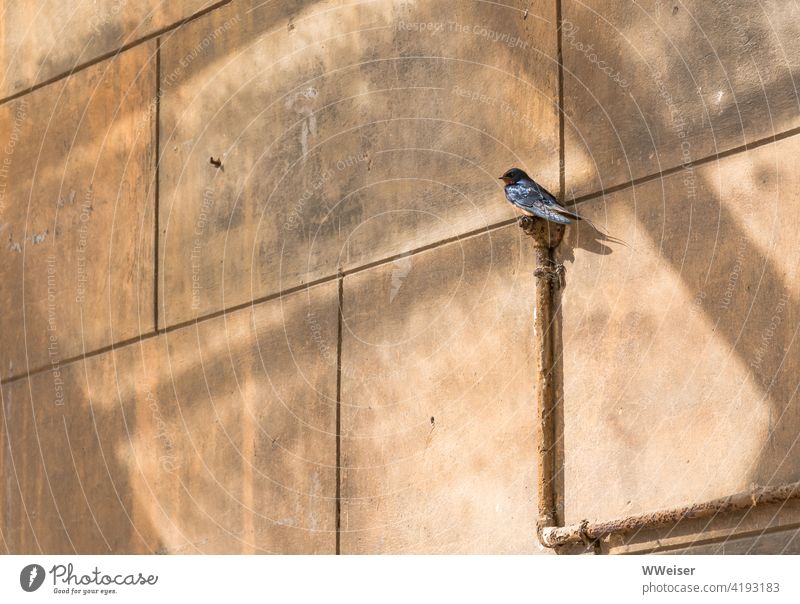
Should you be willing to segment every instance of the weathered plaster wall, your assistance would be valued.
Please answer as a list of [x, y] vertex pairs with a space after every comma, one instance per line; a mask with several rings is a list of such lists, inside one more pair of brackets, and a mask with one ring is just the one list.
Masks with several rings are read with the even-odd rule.
[[230, 2], [212, 8], [190, 2], [123, 9], [86, 48], [65, 38], [54, 59], [47, 36], [60, 24], [57, 10], [43, 20], [16, 8], [7, 17], [28, 33], [5, 37], [3, 124], [12, 128], [23, 106], [2, 214], [3, 291], [3, 471], [2, 542], [6, 551], [33, 552], [535, 552], [535, 461], [532, 354], [529, 334], [530, 250], [514, 225], [496, 178], [511, 162], [534, 166], [548, 187], [559, 189], [559, 126], [555, 2], [501, 6], [482, 2]]
[[[566, 2], [563, 11], [565, 142], [567, 197], [582, 200], [578, 207], [604, 231], [628, 243], [612, 244], [590, 228], [570, 229], [559, 254], [567, 266], [568, 284], [563, 294], [563, 448], [560, 473], [563, 515], [567, 522], [606, 520], [720, 497], [757, 486], [800, 480], [797, 341], [798, 311], [798, 153], [800, 44], [794, 30], [800, 13], [795, 3], [702, 2]], [[723, 551], [727, 534], [749, 534], [726, 551], [797, 551], [792, 537], [768, 537], [760, 532], [799, 522], [795, 504], [611, 540], [611, 551], [645, 551], [655, 544], [678, 549], [696, 541], [718, 540], [697, 552]]]
[[[561, 521], [600, 520], [720, 496], [750, 486], [800, 479], [796, 447], [797, 225], [798, 41], [790, 30], [798, 9], [787, 3], [723, 2], [715, 14], [705, 3], [440, 0], [107, 2], [4, 4], [0, 58], [0, 304], [2, 398], [0, 548], [9, 552], [536, 553], [536, 458], [532, 327], [533, 249], [516, 226], [495, 177], [513, 164], [523, 166], [548, 188], [579, 202], [579, 210], [628, 246], [607, 241], [587, 227], [569, 229], [560, 253], [568, 269], [558, 336], [563, 377], [557, 484]], [[603, 548], [616, 553], [661, 549], [700, 551], [795, 551], [796, 505], [615, 539]]]
[[2, 98], [23, 93], [29, 89], [62, 77], [73, 71], [139, 42], [205, 11], [226, 3], [212, 0], [182, 0], [175, 2], [159, 0], [77, 0], [67, 3], [56, 0], [44, 0], [40, 2], [21, 2], [17, 0], [3, 0], [0, 4], [0, 14], [4, 15], [0, 27], [3, 42], [0, 46], [0, 94]]

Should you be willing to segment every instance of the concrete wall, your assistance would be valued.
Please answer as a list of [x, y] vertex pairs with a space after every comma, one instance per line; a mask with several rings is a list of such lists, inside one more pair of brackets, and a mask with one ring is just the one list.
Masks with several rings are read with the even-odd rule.
[[[137, 2], [106, 1], [29, 8], [5, 1], [0, 52], [0, 213], [2, 381], [0, 548], [13, 553], [374, 552], [544, 553], [535, 536], [534, 352], [532, 346], [533, 255], [495, 178], [511, 165], [521, 165], [628, 246], [610, 243], [589, 228], [570, 229], [560, 252], [567, 267], [559, 339], [563, 380], [557, 481], [561, 521], [602, 520], [727, 494], [751, 485], [796, 480], [796, 283], [798, 102], [794, 89], [800, 46], [787, 29], [796, 15], [782, 3], [727, 3], [715, 17], [703, 4], [439, 1]], [[800, 511], [791, 506], [642, 534], [603, 545], [611, 553], [694, 547], [791, 551]]]
[[[797, 481], [800, 477], [797, 330], [800, 314], [797, 274], [800, 215], [798, 146], [800, 41], [790, 30], [800, 14], [793, 3], [724, 2], [712, 9], [703, 2], [653, 3], [564, 2], [563, 22], [566, 182], [569, 196], [602, 230], [626, 241], [628, 246], [610, 244], [590, 228], [571, 229], [559, 253], [567, 265], [568, 284], [563, 294], [563, 445], [560, 490], [565, 521], [604, 520], [721, 497], [757, 486]], [[760, 535], [760, 530], [798, 523], [795, 505], [771, 508], [772, 515], [748, 514], [631, 537], [611, 546], [645, 548], [649, 539], [673, 546], [739, 532]], [[782, 551], [776, 539], [767, 549]], [[752, 551], [764, 551], [755, 538]], [[798, 547], [788, 538], [788, 552]]]

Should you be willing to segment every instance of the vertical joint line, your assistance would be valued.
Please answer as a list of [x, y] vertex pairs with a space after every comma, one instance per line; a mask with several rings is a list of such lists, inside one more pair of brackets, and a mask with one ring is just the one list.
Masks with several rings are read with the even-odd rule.
[[156, 72], [154, 117], [155, 123], [154, 144], [155, 148], [154, 153], [155, 162], [154, 175], [154, 240], [153, 244], [154, 284], [153, 310], [154, 314], [154, 331], [158, 335], [159, 325], [159, 306], [158, 302], [159, 294], [159, 230], [160, 196], [159, 192], [160, 186], [160, 108], [161, 86], [161, 36], [156, 38]]
[[335, 555], [341, 554], [341, 401], [342, 379], [343, 307], [343, 282], [344, 276], [340, 268], [337, 275], [338, 293], [337, 316], [337, 347], [336, 378], [335, 445], [336, 466], [335, 489]]
[[566, 203], [565, 146], [565, 125], [564, 102], [564, 80], [563, 57], [562, 24], [562, 0], [556, 0], [556, 19], [557, 29], [556, 33], [557, 51], [557, 73], [558, 89], [557, 93], [559, 128], [559, 178], [560, 200], [562, 203]]

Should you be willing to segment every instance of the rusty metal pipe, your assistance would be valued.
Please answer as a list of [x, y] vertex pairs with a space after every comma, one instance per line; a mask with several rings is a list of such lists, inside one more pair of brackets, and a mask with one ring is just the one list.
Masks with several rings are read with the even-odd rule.
[[537, 378], [537, 425], [538, 461], [537, 465], [538, 501], [537, 534], [542, 545], [552, 548], [570, 544], [589, 544], [613, 535], [629, 534], [638, 531], [672, 525], [685, 520], [707, 518], [720, 514], [748, 510], [758, 506], [785, 502], [794, 499], [800, 499], [800, 482], [771, 486], [755, 487], [751, 490], [700, 503], [602, 522], [584, 522], [567, 526], [558, 526], [555, 486], [555, 465], [557, 386], [554, 381], [556, 354], [553, 329], [557, 303], [555, 296], [557, 288], [563, 284], [563, 267], [555, 262], [554, 251], [561, 241], [564, 231], [563, 227], [536, 218], [522, 217], [519, 225], [534, 241], [537, 280], [534, 313], [534, 341], [537, 352], [536, 366]]
[[562, 527], [552, 526], [539, 529], [540, 542], [550, 548], [563, 545], [596, 541], [612, 535], [627, 534], [641, 530], [657, 528], [677, 523], [684, 520], [706, 518], [725, 513], [748, 510], [761, 505], [780, 503], [793, 499], [800, 499], [800, 482], [774, 486], [756, 487], [750, 491], [737, 493], [729, 496], [681, 507], [637, 515], [605, 522], [590, 523], [586, 522]]
[[537, 352], [536, 361], [537, 387], [536, 391], [537, 409], [536, 435], [538, 450], [537, 478], [538, 490], [537, 532], [543, 541], [543, 529], [557, 526], [556, 496], [554, 480], [555, 472], [556, 431], [555, 422], [556, 386], [554, 379], [555, 348], [553, 338], [553, 321], [556, 303], [554, 295], [563, 275], [558, 269], [554, 259], [554, 250], [561, 241], [564, 231], [563, 227], [537, 218], [522, 217], [519, 225], [534, 242], [536, 269], [534, 274], [537, 278], [534, 311], [534, 345]]

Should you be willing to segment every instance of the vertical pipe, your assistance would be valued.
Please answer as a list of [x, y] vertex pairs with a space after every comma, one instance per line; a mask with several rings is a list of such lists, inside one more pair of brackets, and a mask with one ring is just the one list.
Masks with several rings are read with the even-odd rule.
[[557, 402], [557, 389], [554, 379], [555, 351], [553, 332], [556, 304], [555, 295], [563, 274], [563, 268], [555, 263], [554, 251], [563, 237], [564, 227], [537, 218], [523, 217], [520, 221], [520, 227], [533, 239], [536, 265], [535, 275], [537, 279], [534, 306], [534, 347], [536, 351], [536, 377], [537, 425], [536, 434], [538, 457], [537, 478], [538, 502], [537, 533], [542, 542], [542, 529], [557, 526], [555, 483], [555, 466], [556, 440], [555, 409]]

